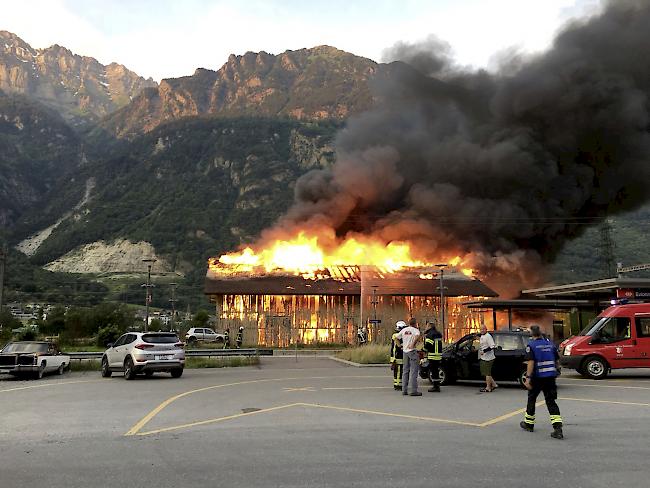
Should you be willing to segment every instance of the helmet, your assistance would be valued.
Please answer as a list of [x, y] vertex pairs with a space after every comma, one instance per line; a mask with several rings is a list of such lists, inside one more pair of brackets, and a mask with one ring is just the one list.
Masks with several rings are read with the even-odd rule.
[[240, 331], [243, 331], [244, 329], [243, 325], [242, 327], [241, 325], [239, 328]]
[[397, 321], [395, 325], [395, 330], [398, 331], [399, 331], [406, 327], [407, 325], [405, 322], [400, 320], [401, 321]]

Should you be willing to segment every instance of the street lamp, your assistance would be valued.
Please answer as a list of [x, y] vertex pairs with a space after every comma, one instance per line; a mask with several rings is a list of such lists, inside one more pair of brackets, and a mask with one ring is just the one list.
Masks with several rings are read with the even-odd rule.
[[444, 312], [445, 305], [444, 304], [444, 268], [449, 266], [446, 263], [444, 264], [436, 264], [435, 266], [439, 268], [440, 273], [439, 274], [440, 301], [440, 322], [441, 330], [443, 338], [443, 342], [446, 342], [447, 336], [444, 318], [445, 317]]
[[141, 286], [146, 288], [146, 293], [145, 302], [146, 308], [145, 323], [145, 327], [144, 331], [147, 332], [149, 323], [149, 306], [152, 300], [151, 289], [154, 285], [151, 282], [151, 270], [153, 265], [157, 260], [153, 258], [146, 258], [141, 260], [147, 264], [148, 268], [147, 283]]

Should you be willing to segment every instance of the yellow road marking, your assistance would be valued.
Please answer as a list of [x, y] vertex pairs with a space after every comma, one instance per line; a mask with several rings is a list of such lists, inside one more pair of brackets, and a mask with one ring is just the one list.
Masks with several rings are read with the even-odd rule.
[[477, 423], [445, 419], [429, 417], [415, 416], [411, 415], [360, 409], [319, 404], [301, 403], [300, 405], [316, 408], [328, 409], [373, 415], [386, 416], [409, 419], [412, 420], [419, 420], [437, 423], [445, 423], [477, 427], [482, 426]]
[[174, 426], [143, 432], [139, 432], [135, 435], [143, 436], [187, 428], [230, 420], [269, 412], [283, 409], [299, 405], [298, 403], [293, 403], [259, 410], [257, 411], [243, 413], [200, 421]]
[[[481, 427], [486, 427], [508, 419], [513, 417], [519, 415], [523, 414], [526, 410], [526, 408], [521, 408], [514, 411], [486, 421], [480, 424]], [[542, 400], [537, 402], [535, 406], [540, 406], [546, 403]]]
[[[136, 434], [149, 422], [164, 409], [169, 405], [177, 400], [195, 393], [232, 386], [278, 381], [302, 380], [323, 379], [340, 379], [340, 376], [326, 376], [322, 377], [301, 377], [275, 378], [254, 380], [250, 380], [219, 385], [215, 385], [187, 391], [169, 398], [158, 405], [133, 426], [124, 436], [131, 436]], [[345, 378], [378, 378], [385, 379], [385, 376], [373, 375], [360, 375], [358, 376], [345, 376]]]
[[558, 397], [559, 400], [571, 401], [586, 402], [598, 403], [613, 404], [633, 406], [646, 406], [650, 407], [650, 403], [625, 402], [617, 401], [604, 400], [590, 399], [581, 398], [563, 397]]
[[58, 382], [54, 382], [36, 385], [32, 385], [28, 386], [4, 389], [0, 389], [0, 393], [1, 393], [39, 388], [49, 387], [61, 385], [77, 384], [84, 383], [102, 382], [102, 380], [76, 380], [78, 381]]
[[[624, 386], [612, 385], [590, 384], [567, 384], [567, 386], [575, 387], [600, 388], [628, 389], [650, 390], [650, 387], [634, 386]], [[562, 382], [557, 384], [562, 385]]]

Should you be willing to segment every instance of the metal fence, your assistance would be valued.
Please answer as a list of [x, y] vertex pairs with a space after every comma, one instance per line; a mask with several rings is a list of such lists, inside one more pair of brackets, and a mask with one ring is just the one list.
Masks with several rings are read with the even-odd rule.
[[[185, 351], [186, 357], [215, 357], [238, 356], [273, 356], [273, 349], [191, 349]], [[78, 360], [101, 359], [104, 353], [102, 352], [72, 352], [63, 354], [70, 356], [71, 360], [75, 359]]]

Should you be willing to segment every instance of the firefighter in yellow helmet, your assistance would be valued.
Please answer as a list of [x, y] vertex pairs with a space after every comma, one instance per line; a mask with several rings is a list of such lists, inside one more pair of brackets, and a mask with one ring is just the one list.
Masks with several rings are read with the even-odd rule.
[[392, 336], [390, 352], [391, 354], [390, 360], [393, 373], [393, 381], [394, 389], [401, 391], [402, 387], [403, 350], [401, 340], [396, 337], [398, 332], [402, 330], [407, 324], [403, 321], [397, 321], [395, 328], [395, 332]]

